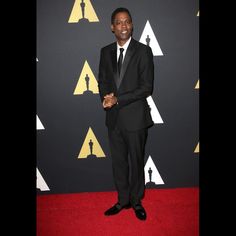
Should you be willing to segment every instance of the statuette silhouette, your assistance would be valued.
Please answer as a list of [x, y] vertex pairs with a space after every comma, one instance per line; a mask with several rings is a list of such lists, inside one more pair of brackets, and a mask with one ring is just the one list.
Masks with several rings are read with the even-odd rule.
[[97, 156], [93, 154], [93, 146], [94, 144], [91, 138], [89, 142], [88, 145], [89, 143], [90, 154], [86, 156], [88, 157], [86, 158], [93, 158], [97, 157]]
[[89, 19], [85, 18], [85, 13], [86, 5], [84, 1], [85, 0], [81, 0], [81, 1], [80, 5], [82, 13], [82, 18], [78, 21], [84, 21], [88, 22], [88, 20]]
[[150, 46], [150, 40], [151, 40], [149, 36], [150, 35], [147, 35], [146, 42], [147, 45]]

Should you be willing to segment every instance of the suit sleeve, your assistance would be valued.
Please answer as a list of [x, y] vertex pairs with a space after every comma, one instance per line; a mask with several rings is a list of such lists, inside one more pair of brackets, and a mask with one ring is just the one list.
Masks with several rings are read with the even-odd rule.
[[136, 89], [132, 91], [118, 95], [118, 104], [116, 107], [119, 109], [133, 102], [144, 99], [151, 95], [153, 91], [154, 71], [153, 55], [150, 47], [145, 47], [144, 53], [145, 54], [141, 56], [140, 63], [138, 64], [139, 68], [138, 67], [139, 73], [139, 81], [138, 85]]
[[103, 103], [104, 97], [105, 95], [110, 93], [109, 90], [109, 86], [106, 73], [106, 65], [104, 51], [105, 50], [101, 49], [100, 54], [99, 70], [98, 77], [98, 86], [100, 98]]

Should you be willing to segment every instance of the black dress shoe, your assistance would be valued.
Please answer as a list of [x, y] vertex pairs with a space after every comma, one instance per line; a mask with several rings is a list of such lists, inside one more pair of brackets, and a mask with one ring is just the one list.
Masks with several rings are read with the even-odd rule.
[[126, 205], [122, 206], [121, 206], [119, 202], [117, 203], [112, 207], [110, 208], [106, 211], [105, 212], [104, 214], [107, 216], [118, 214], [121, 210], [125, 208], [126, 209], [127, 209], [131, 208], [131, 204], [130, 203]]
[[141, 204], [137, 204], [139, 205], [135, 205], [133, 208], [135, 212], [136, 217], [141, 220], [146, 220], [147, 214], [146, 216], [146, 211], [145, 210]]

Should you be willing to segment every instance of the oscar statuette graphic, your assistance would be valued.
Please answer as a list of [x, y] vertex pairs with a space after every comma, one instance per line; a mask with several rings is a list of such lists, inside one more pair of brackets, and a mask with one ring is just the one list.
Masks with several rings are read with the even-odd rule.
[[150, 38], [148, 34], [146, 40], [146, 45], [149, 46], [150, 46]]
[[83, 18], [79, 19], [79, 22], [84, 22], [82, 21], [87, 22], [88, 22], [88, 19], [86, 18], [85, 17], [86, 4], [85, 4], [84, 0], [81, 0], [80, 7], [81, 7], [82, 17]]
[[88, 74], [86, 74], [85, 79], [86, 86], [86, 90], [82, 93], [85, 94], [93, 94], [93, 91], [89, 90], [90, 82], [90, 76], [89, 78]]
[[152, 172], [153, 172], [150, 166], [148, 170], [149, 178], [149, 182], [146, 183], [146, 186], [149, 187], [155, 187], [156, 183], [155, 185], [155, 182], [152, 182]]
[[90, 154], [86, 156], [88, 157], [86, 158], [96, 158], [97, 156], [93, 154], [93, 147], [94, 143], [93, 143], [92, 139], [90, 139], [89, 144]]

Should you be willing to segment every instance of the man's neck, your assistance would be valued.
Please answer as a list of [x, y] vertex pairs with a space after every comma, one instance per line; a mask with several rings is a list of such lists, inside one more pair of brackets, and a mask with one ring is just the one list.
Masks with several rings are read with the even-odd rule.
[[121, 40], [117, 41], [117, 42], [120, 47], [124, 46], [127, 42], [131, 40], [131, 36], [128, 40]]

